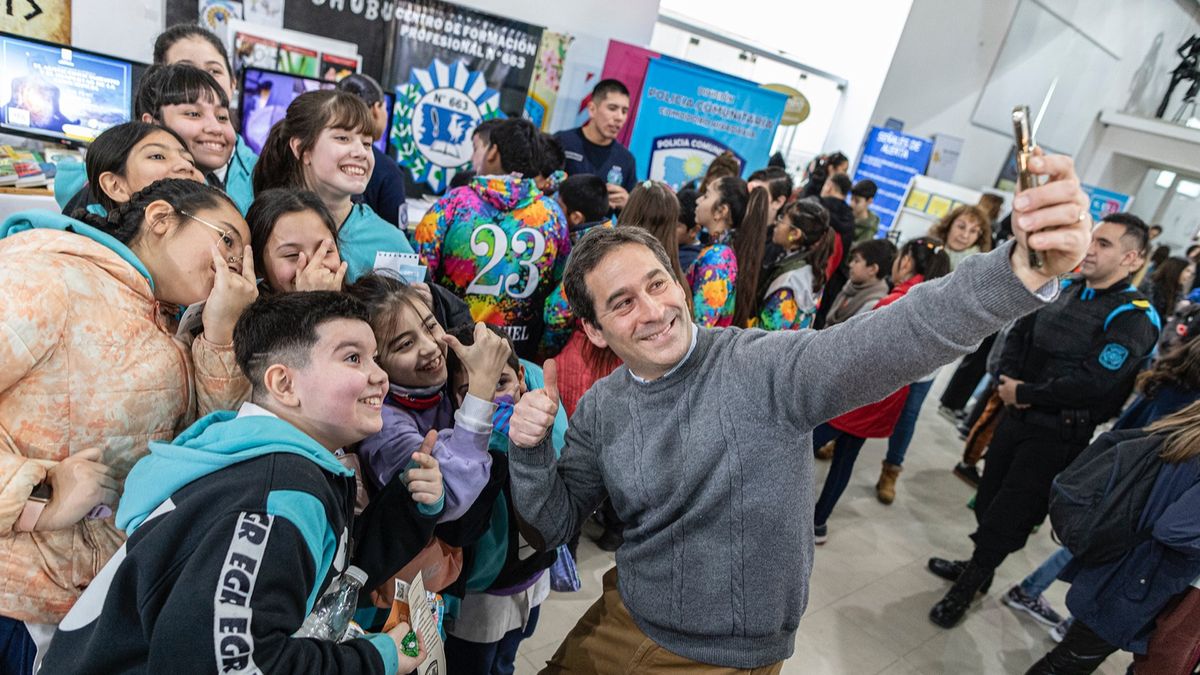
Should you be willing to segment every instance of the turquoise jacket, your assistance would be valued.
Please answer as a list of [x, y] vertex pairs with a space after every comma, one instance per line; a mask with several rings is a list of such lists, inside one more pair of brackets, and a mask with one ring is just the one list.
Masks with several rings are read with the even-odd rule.
[[338, 232], [338, 244], [341, 257], [347, 264], [346, 282], [351, 283], [374, 269], [376, 254], [380, 252], [413, 253], [413, 249], [404, 232], [384, 220], [365, 204], [355, 204]]
[[233, 201], [244, 217], [254, 200], [254, 192], [252, 182], [253, 172], [258, 160], [258, 156], [245, 142], [240, 134], [236, 138], [235, 149], [226, 173], [224, 189], [226, 193]]

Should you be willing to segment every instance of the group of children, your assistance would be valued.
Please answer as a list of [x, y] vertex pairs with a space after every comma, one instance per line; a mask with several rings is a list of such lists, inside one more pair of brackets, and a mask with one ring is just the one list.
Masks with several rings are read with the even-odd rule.
[[[457, 673], [512, 672], [517, 646], [534, 629], [558, 551], [537, 551], [523, 536], [507, 475], [507, 420], [523, 392], [543, 386], [539, 359], [556, 356], [564, 405], [555, 424], [555, 446], [560, 448], [569, 413], [589, 386], [619, 365], [613, 354], [588, 340], [566, 302], [561, 280], [571, 246], [597, 227], [641, 227], [662, 242], [699, 325], [793, 330], [836, 323], [894, 301], [917, 283], [946, 274], [957, 252], [988, 249], [986, 236], [949, 220], [943, 238], [924, 237], [901, 246], [868, 237], [855, 245], [829, 213], [835, 197], [797, 199], [786, 171], [766, 168], [746, 180], [730, 171], [678, 192], [655, 180], [636, 183], [614, 218], [611, 187], [599, 175], [561, 175], [566, 161], [559, 142], [522, 120], [486, 120], [473, 130], [473, 175], [461, 175], [408, 236], [361, 198], [380, 160], [372, 145], [379, 128], [368, 88], [307, 92], [294, 99], [256, 157], [232, 126], [232, 71], [219, 39], [190, 25], [165, 31], [137, 94], [137, 121], [109, 128], [91, 145], [84, 166], [64, 165], [55, 186], [63, 214], [25, 211], [0, 228], [3, 334], [0, 350], [1, 529], [0, 641], [6, 672], [28, 672], [38, 660], [50, 672], [191, 668], [235, 672], [300, 668], [321, 672], [409, 672], [424, 656], [410, 653], [407, 624], [379, 633], [398, 579], [409, 582], [418, 571], [445, 598], [448, 665]], [[319, 601], [354, 566], [366, 579], [359, 601], [363, 636], [336, 643], [293, 636]], [[821, 433], [841, 436], [816, 521], [819, 535], [864, 439], [892, 425], [912, 393], [902, 390], [862, 416], [870, 429], [834, 420]], [[380, 272], [390, 254], [415, 253], [428, 269], [427, 284]], [[829, 176], [847, 210], [843, 174]], [[825, 293], [837, 273], [847, 278], [839, 293]], [[866, 187], [855, 194], [855, 208], [870, 202]]]

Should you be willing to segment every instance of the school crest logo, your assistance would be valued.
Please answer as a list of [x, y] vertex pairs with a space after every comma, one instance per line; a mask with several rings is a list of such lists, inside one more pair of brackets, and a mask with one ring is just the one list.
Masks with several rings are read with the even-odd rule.
[[482, 73], [473, 71], [460, 62], [448, 65], [436, 59], [428, 69], [413, 68], [408, 83], [396, 87], [396, 101], [394, 109], [391, 141], [398, 148], [400, 161], [408, 168], [416, 182], [428, 184], [435, 192], [441, 192], [457, 172], [470, 168], [472, 149], [471, 134], [480, 121], [503, 116], [499, 109], [500, 93], [489, 88]]

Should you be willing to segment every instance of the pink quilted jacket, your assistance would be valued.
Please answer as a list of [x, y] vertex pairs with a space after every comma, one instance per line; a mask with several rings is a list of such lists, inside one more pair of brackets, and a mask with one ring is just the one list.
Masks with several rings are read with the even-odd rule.
[[147, 279], [117, 253], [82, 235], [38, 228], [0, 240], [0, 615], [38, 623], [57, 623], [124, 540], [111, 518], [82, 521], [71, 528], [52, 532], [18, 533], [12, 529], [34, 486], [46, 478], [47, 469], [71, 454], [92, 447], [103, 448], [104, 461], [116, 469], [121, 480], [147, 449], [147, 441], [170, 439], [200, 414], [234, 406], [247, 395], [249, 384], [237, 369], [231, 346], [216, 346], [199, 337], [190, 346], [173, 337], [172, 310], [156, 302]]

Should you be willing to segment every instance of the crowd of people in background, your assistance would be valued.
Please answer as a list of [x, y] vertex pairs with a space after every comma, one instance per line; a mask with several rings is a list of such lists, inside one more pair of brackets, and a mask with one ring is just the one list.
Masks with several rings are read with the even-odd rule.
[[[23, 211], [0, 225], [0, 581], [0, 670], [7, 672], [411, 672], [424, 658], [427, 638], [405, 621], [383, 630], [398, 586], [420, 574], [435, 598], [450, 673], [508, 674], [552, 587], [570, 589], [582, 521], [596, 519], [601, 548], [618, 552], [601, 596], [551, 660], [546, 672], [780, 672], [806, 604], [814, 545], [836, 545], [837, 505], [867, 438], [888, 439], [875, 494], [892, 505], [922, 407], [942, 367], [961, 356], [938, 406], [960, 429], [965, 454], [953, 473], [976, 488], [973, 540], [958, 557], [930, 558], [929, 570], [952, 584], [928, 618], [948, 630], [959, 623], [1003, 562], [1049, 519], [1064, 547], [1004, 595], [1004, 602], [1050, 628], [1059, 643], [1029, 673], [1091, 673], [1115, 650], [1134, 652], [1136, 674], [1194, 673], [1200, 658], [1200, 308], [1196, 274], [1200, 244], [1175, 257], [1138, 216], [1116, 212], [1092, 226], [1069, 159], [1041, 157], [1048, 184], [1005, 205], [997, 194], [953, 209], [919, 237], [890, 241], [873, 207], [878, 185], [851, 181], [845, 154], [819, 156], [797, 176], [778, 166], [744, 167], [731, 152], [714, 159], [702, 179], [678, 189], [639, 176], [634, 156], [616, 140], [630, 112], [630, 91], [613, 79], [594, 86], [585, 125], [549, 136], [524, 119], [485, 120], [472, 130], [472, 164], [415, 224], [409, 225], [402, 167], [372, 145], [386, 127], [382, 88], [365, 74], [295, 98], [256, 156], [232, 126], [233, 71], [220, 41], [201, 27], [174, 26], [160, 36], [136, 97], [137, 120], [102, 132], [80, 166], [61, 169], [54, 190], [63, 212]], [[303, 630], [352, 579], [355, 625], [325, 640]], [[1036, 239], [1056, 263], [1040, 273], [1022, 261]], [[1062, 615], [1042, 595], [1056, 579], [1072, 584]], [[406, 276], [391, 260], [416, 253], [425, 276]], [[814, 485], [814, 459], [830, 462], [823, 485]]]

